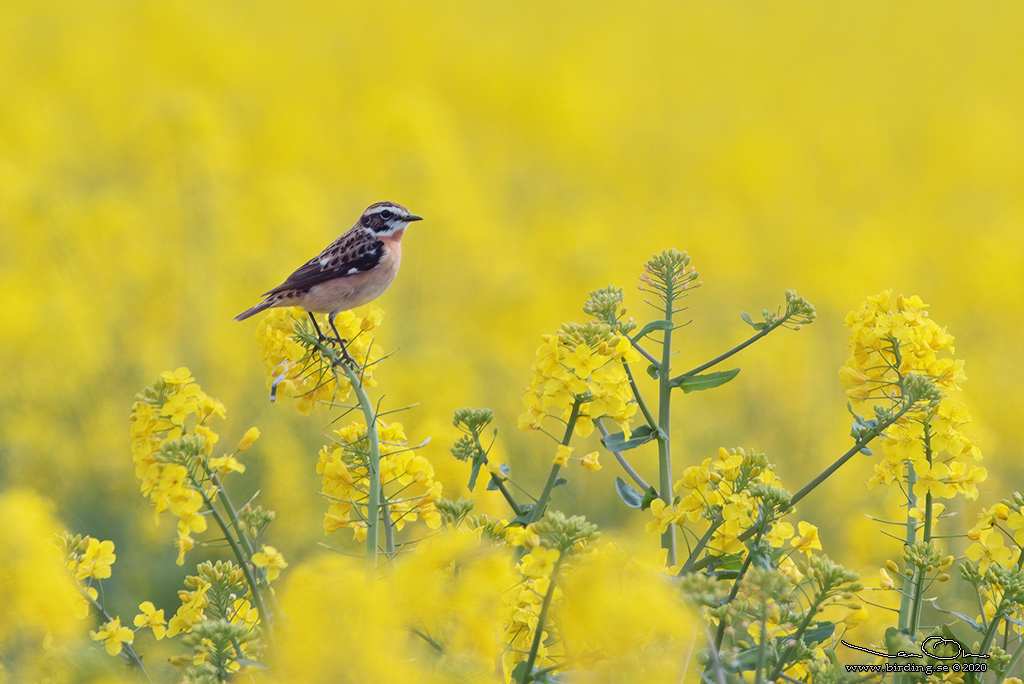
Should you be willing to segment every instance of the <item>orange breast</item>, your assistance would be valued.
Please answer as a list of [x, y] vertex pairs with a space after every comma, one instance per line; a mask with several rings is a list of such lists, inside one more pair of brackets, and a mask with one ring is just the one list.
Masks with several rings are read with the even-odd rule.
[[400, 234], [383, 239], [385, 246], [384, 257], [376, 267], [368, 271], [342, 277], [315, 286], [303, 297], [300, 306], [315, 313], [328, 313], [344, 311], [369, 303], [378, 297], [390, 286], [398, 272], [401, 258], [401, 249]]

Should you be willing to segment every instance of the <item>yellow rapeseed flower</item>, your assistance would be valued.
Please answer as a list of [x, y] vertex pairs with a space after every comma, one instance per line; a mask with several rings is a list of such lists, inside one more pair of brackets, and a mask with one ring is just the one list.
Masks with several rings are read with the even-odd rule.
[[249, 449], [260, 436], [260, 430], [256, 427], [251, 427], [244, 434], [237, 447], [239, 451], [245, 451]]
[[280, 571], [289, 566], [283, 556], [275, 547], [264, 545], [260, 551], [253, 554], [252, 559], [253, 564], [261, 568], [265, 568], [268, 581], [274, 581], [279, 577]]
[[166, 622], [163, 609], [156, 610], [154, 604], [148, 600], [139, 605], [140, 613], [134, 617], [134, 625], [137, 627], [146, 627], [151, 628], [156, 639], [159, 640], [165, 636], [166, 630]]
[[801, 520], [798, 524], [798, 534], [792, 538], [790, 542], [793, 547], [810, 555], [811, 551], [815, 549], [823, 549], [818, 534], [818, 527]]
[[598, 452], [594, 451], [587, 454], [580, 459], [581, 466], [593, 472], [599, 471], [602, 467], [599, 461], [599, 456]]
[[105, 649], [108, 654], [116, 657], [121, 651], [123, 644], [132, 644], [134, 637], [134, 633], [130, 628], [122, 626], [120, 622], [120, 618], [115, 618], [110, 621], [102, 625], [100, 629], [96, 631], [90, 631], [90, 635], [93, 640], [105, 642]]
[[240, 462], [232, 455], [227, 454], [222, 457], [217, 457], [209, 459], [209, 465], [211, 469], [222, 475], [226, 475], [233, 472], [244, 473], [247, 467]]
[[87, 547], [73, 569], [76, 580], [92, 578], [99, 579], [105, 579], [111, 577], [111, 566], [115, 562], [114, 545], [113, 541], [102, 541], [87, 536]]

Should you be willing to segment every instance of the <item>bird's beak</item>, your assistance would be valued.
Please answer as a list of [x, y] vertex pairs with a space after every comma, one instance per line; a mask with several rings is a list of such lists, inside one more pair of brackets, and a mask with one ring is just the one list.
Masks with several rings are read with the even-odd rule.
[[408, 215], [405, 220], [408, 222], [423, 220], [423, 218], [419, 216], [413, 215]]

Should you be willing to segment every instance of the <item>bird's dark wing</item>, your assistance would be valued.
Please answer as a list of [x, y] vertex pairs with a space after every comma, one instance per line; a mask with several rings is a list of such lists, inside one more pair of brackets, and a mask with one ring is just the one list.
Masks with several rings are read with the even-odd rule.
[[384, 258], [385, 248], [384, 242], [367, 232], [359, 231], [344, 234], [321, 252], [318, 256], [308, 262], [293, 273], [280, 285], [267, 292], [263, 296], [272, 295], [287, 291], [305, 292], [316, 285], [327, 281], [371, 270]]

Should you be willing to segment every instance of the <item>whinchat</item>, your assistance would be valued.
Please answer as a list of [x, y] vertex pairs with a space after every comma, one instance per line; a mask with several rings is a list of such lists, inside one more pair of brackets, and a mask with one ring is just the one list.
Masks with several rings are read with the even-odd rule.
[[334, 319], [338, 313], [366, 304], [380, 296], [396, 278], [401, 259], [401, 242], [404, 232], [411, 222], [423, 219], [394, 202], [379, 202], [367, 208], [355, 225], [330, 244], [317, 256], [296, 270], [280, 285], [265, 293], [263, 301], [235, 317], [238, 322], [272, 307], [297, 306], [306, 310], [319, 337], [324, 340], [313, 313], [325, 313], [339, 343], [344, 344], [334, 324]]

